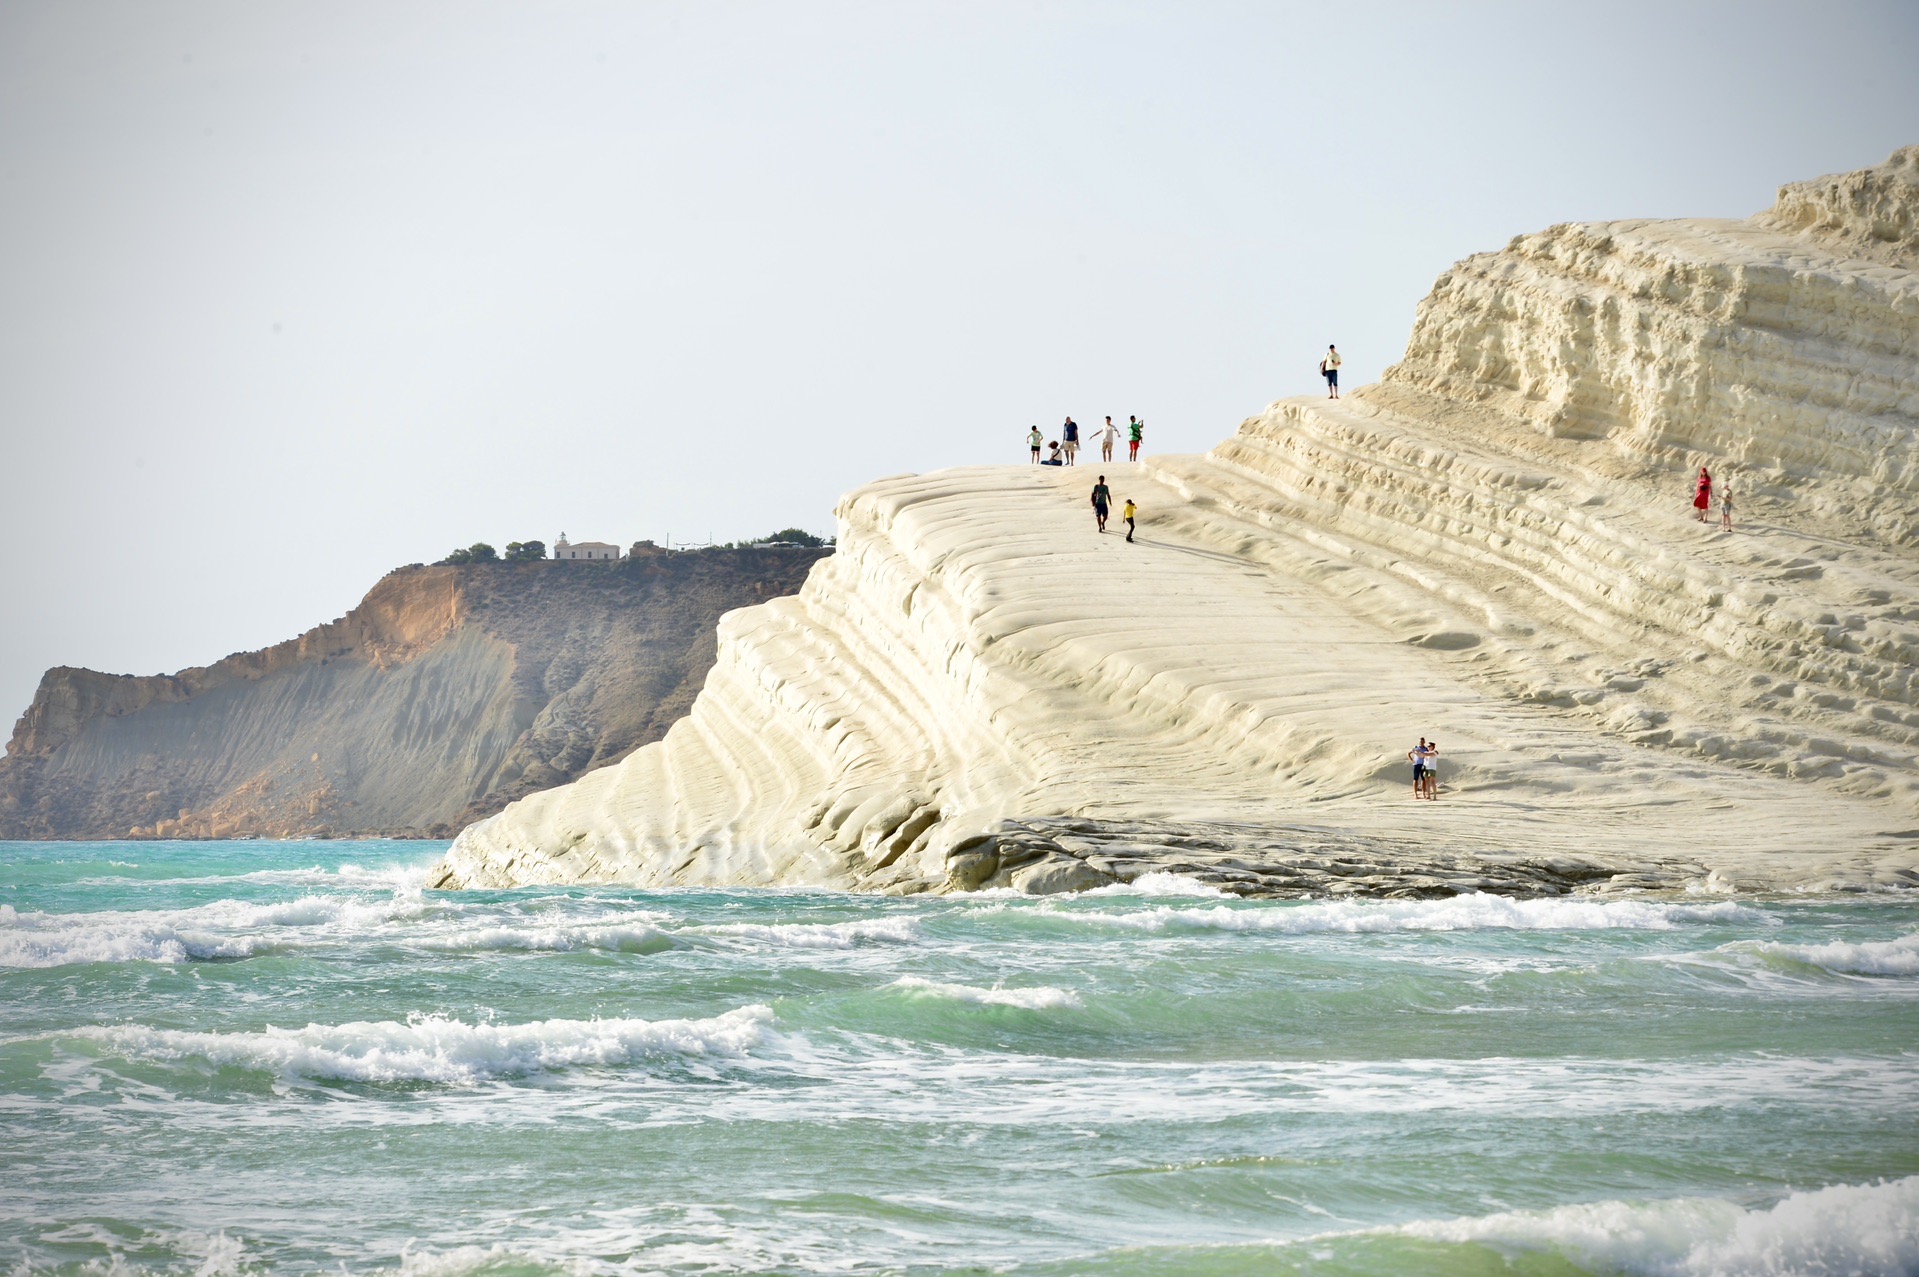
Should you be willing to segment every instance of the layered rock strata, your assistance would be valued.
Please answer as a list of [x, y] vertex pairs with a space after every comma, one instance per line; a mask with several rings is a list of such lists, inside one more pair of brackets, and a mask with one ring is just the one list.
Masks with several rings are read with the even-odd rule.
[[[462, 833], [437, 875], [442, 886], [613, 880], [653, 885], [814, 883], [884, 891], [1083, 888], [1170, 866], [1246, 892], [1326, 891], [1335, 881], [1385, 893], [1626, 887], [1911, 884], [1919, 871], [1919, 264], [1913, 254], [1919, 150], [1907, 149], [1876, 170], [1785, 188], [1774, 210], [1747, 220], [1560, 225], [1454, 266], [1422, 304], [1405, 357], [1376, 385], [1341, 399], [1276, 402], [1208, 455], [1109, 467], [1116, 495], [1143, 507], [1139, 541], [1096, 535], [1085, 500], [1094, 472], [994, 466], [882, 481], [842, 501], [840, 549], [795, 596], [725, 618], [718, 660], [691, 712], [658, 743], [575, 784], [532, 796]], [[1736, 494], [1736, 531], [1693, 521], [1691, 475], [1703, 463]], [[1442, 801], [1411, 801], [1404, 751], [1422, 734], [1440, 740]]]
[[0, 762], [0, 838], [277, 837], [367, 833], [445, 836], [527, 794], [583, 776], [660, 737], [686, 711], [714, 658], [716, 620], [726, 610], [796, 589], [821, 553], [800, 548], [645, 556], [620, 566], [553, 562], [410, 568], [390, 573], [346, 616], [288, 642], [171, 675], [135, 677], [62, 667], [47, 673]]

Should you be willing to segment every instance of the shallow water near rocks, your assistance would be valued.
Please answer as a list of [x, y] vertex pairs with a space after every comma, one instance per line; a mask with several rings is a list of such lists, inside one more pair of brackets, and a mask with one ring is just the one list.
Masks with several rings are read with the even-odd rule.
[[859, 897], [833, 893], [557, 889], [438, 894], [419, 888], [437, 844], [247, 843], [0, 844], [0, 1264], [30, 1271], [533, 1273], [1919, 1273], [1919, 903], [1900, 895], [1731, 902], [1718, 897], [1245, 903], [1163, 876], [1070, 899]]

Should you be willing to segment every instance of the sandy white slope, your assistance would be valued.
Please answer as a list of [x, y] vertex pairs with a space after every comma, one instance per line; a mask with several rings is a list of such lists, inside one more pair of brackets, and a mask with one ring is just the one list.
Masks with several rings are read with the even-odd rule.
[[[610, 880], [647, 884], [823, 884], [892, 891], [1005, 886], [1067, 890], [1170, 866], [1244, 891], [1586, 888], [1919, 882], [1919, 183], [1919, 149], [1876, 169], [1786, 189], [1774, 211], [1751, 220], [1564, 225], [1458, 264], [1424, 302], [1405, 358], [1377, 385], [1344, 398], [1279, 401], [1208, 455], [1105, 466], [1117, 495], [1143, 507], [1139, 542], [1095, 533], [1086, 494], [1099, 468], [982, 467], [879, 481], [842, 501], [839, 554], [816, 567], [800, 595], [727, 615], [717, 664], [689, 717], [620, 765], [522, 801], [460, 835], [437, 878], [445, 886]], [[1737, 492], [1741, 527], [1730, 535], [1691, 520], [1691, 471], [1703, 462]], [[1422, 733], [1442, 744], [1442, 801], [1410, 801], [1403, 754]]]

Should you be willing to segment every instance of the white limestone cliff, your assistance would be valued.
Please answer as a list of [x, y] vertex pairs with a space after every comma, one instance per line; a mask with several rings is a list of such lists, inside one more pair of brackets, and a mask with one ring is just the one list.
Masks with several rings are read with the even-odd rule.
[[[1758, 218], [1562, 225], [1458, 263], [1423, 302], [1405, 357], [1378, 383], [1335, 403], [1315, 397], [1278, 401], [1208, 455], [1106, 466], [1117, 496], [1142, 506], [1139, 542], [1095, 534], [1086, 496], [1096, 470], [986, 467], [883, 480], [843, 499], [838, 554], [816, 566], [800, 594], [725, 616], [718, 661], [688, 717], [621, 764], [524, 800], [461, 834], [436, 879], [444, 887], [575, 881], [718, 885], [819, 884], [870, 890], [1073, 889], [1172, 867], [1242, 891], [1535, 889], [1919, 882], [1919, 147], [1875, 169], [1790, 187]], [[1740, 529], [1728, 535], [1690, 517], [1691, 474], [1703, 463], [1736, 493]], [[1443, 748], [1442, 802], [1409, 800], [1404, 751], [1423, 734]]]

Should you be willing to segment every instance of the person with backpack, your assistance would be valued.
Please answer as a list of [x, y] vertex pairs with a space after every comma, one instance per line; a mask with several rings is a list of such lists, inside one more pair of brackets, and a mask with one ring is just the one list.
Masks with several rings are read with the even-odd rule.
[[1327, 355], [1321, 361], [1320, 370], [1325, 378], [1329, 389], [1329, 399], [1339, 399], [1338, 380], [1338, 373], [1342, 360], [1334, 345], [1329, 344]]
[[1138, 453], [1143, 436], [1144, 423], [1135, 416], [1129, 416], [1128, 434], [1129, 444], [1129, 461], [1137, 461]]
[[1110, 490], [1102, 473], [1091, 493], [1091, 503], [1093, 507], [1098, 532], [1102, 533], [1106, 530], [1111, 498]]

